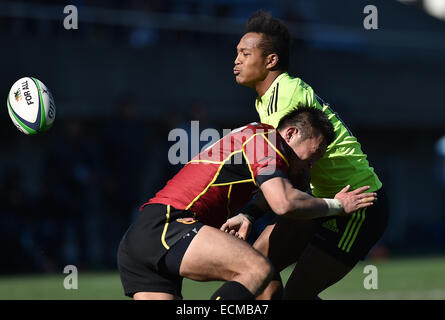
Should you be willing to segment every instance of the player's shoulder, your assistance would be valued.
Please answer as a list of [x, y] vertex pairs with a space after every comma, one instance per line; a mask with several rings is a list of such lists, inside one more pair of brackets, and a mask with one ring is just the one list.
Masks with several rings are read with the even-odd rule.
[[288, 72], [284, 73], [282, 78], [280, 79], [279, 83], [297, 88], [300, 88], [304, 90], [312, 90], [311, 86], [308, 84], [302, 79], [298, 77], [290, 75]]
[[[249, 132], [250, 137], [254, 136], [256, 139], [248, 139], [248, 141], [256, 146], [261, 146], [260, 150], [265, 150], [263, 146], [268, 145], [282, 157], [287, 164], [287, 159], [282, 155], [285, 154], [284, 147], [285, 142], [277, 130], [271, 125], [259, 122], [254, 122], [245, 126], [243, 130], [246, 132]], [[267, 149], [271, 152], [270, 155], [275, 153], [269, 149]], [[245, 132], [241, 135], [246, 136]]]
[[249, 138], [253, 136], [263, 135], [266, 136], [276, 131], [274, 127], [268, 124], [259, 122], [254, 122], [247, 124], [239, 128], [232, 130], [231, 133], [232, 136], [241, 136], [244, 138]]
[[286, 72], [279, 76], [275, 84], [273, 89], [271, 90], [274, 97], [273, 99], [278, 106], [279, 107], [275, 109], [281, 109], [286, 108], [292, 105], [297, 105], [302, 102], [307, 103], [308, 98], [310, 101], [314, 95], [314, 91], [309, 84], [300, 78], [293, 76]]
[[272, 126], [268, 124], [259, 122], [253, 122], [248, 124], [247, 124], [243, 130], [246, 131], [250, 130], [253, 134], [262, 133], [269, 133], [275, 130], [276, 129]]
[[245, 129], [245, 133], [246, 131], [250, 132], [250, 135], [253, 136], [261, 137], [270, 142], [274, 145], [278, 145], [280, 140], [282, 139], [280, 135], [277, 131], [276, 128], [271, 125], [264, 123], [258, 122], [255, 122], [248, 124]]

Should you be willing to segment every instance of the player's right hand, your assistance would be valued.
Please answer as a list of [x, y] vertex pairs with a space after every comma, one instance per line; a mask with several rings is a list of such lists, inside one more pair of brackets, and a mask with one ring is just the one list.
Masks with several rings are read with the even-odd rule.
[[371, 206], [377, 199], [377, 193], [366, 193], [365, 191], [369, 190], [371, 186], [364, 186], [352, 191], [348, 192], [350, 185], [348, 185], [339, 192], [334, 198], [340, 201], [341, 205], [342, 204], [345, 215], [350, 214], [360, 209]]
[[238, 214], [238, 215], [233, 217], [229, 219], [221, 226], [220, 230], [224, 232], [228, 233], [242, 240], [246, 239], [250, 233], [252, 225], [251, 221], [245, 216], [242, 214]]

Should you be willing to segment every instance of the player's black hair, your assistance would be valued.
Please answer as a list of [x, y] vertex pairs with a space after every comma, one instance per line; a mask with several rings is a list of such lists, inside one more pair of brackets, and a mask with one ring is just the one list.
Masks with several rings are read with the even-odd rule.
[[333, 126], [325, 114], [320, 110], [313, 107], [298, 107], [298, 109], [293, 110], [284, 116], [280, 121], [277, 127], [278, 131], [289, 126], [293, 126], [297, 127], [300, 131], [303, 139], [310, 138], [312, 134], [312, 128], [318, 130], [325, 138], [327, 145], [329, 145], [333, 142], [335, 138], [335, 134]]
[[278, 56], [278, 62], [275, 70], [287, 71], [289, 66], [289, 62], [291, 39], [288, 29], [283, 22], [275, 18], [269, 13], [267, 13], [262, 10], [258, 10], [249, 17], [246, 27], [246, 33], [252, 32], [257, 33], [261, 33], [263, 38], [259, 46], [263, 51], [264, 57], [275, 52]]

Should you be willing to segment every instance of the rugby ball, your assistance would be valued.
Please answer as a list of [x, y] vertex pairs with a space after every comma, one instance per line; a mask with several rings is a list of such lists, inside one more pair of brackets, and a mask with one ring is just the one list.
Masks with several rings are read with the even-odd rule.
[[31, 77], [24, 77], [14, 83], [8, 95], [7, 104], [9, 115], [15, 126], [22, 132], [28, 135], [33, 135], [48, 130], [53, 124], [56, 112], [53, 96], [45, 85], [38, 79]]

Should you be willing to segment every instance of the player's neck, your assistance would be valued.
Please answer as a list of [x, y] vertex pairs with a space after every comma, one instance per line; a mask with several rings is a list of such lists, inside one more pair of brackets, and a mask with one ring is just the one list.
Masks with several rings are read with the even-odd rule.
[[257, 93], [259, 98], [261, 98], [270, 87], [274, 81], [279, 75], [283, 73], [283, 71], [270, 71], [265, 78], [265, 79], [259, 82], [255, 85], [255, 89]]

